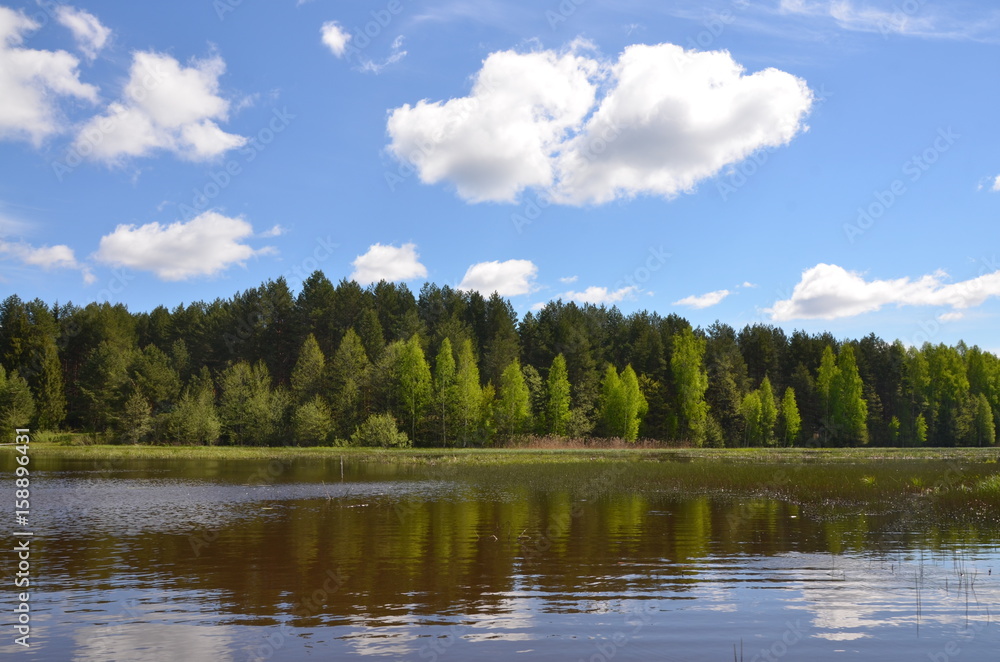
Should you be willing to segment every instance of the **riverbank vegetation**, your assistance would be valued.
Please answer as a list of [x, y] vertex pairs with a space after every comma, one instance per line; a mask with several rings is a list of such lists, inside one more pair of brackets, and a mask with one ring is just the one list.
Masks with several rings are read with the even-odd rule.
[[626, 316], [616, 309], [556, 301], [519, 319], [508, 300], [426, 284], [416, 296], [404, 285], [381, 282], [365, 289], [350, 280], [334, 285], [319, 271], [307, 278], [295, 297], [282, 277], [226, 299], [132, 313], [121, 304], [55, 305], [9, 297], [0, 305], [0, 425], [5, 433], [28, 422], [33, 429], [85, 431], [93, 442], [255, 446], [354, 445], [478, 447], [527, 443], [534, 439], [597, 439], [697, 447], [988, 446], [995, 444], [1000, 415], [1000, 359], [976, 347], [935, 345], [911, 348], [870, 335], [857, 341], [757, 324], [737, 330], [723, 323], [695, 329], [682, 317], [642, 311]]

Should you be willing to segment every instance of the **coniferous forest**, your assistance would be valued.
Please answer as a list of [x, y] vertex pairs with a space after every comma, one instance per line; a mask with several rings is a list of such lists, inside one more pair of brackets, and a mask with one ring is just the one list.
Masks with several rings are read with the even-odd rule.
[[935, 345], [911, 348], [870, 335], [857, 341], [757, 324], [737, 330], [721, 322], [695, 329], [682, 317], [555, 301], [519, 319], [507, 300], [425, 283], [416, 296], [407, 286], [384, 281], [366, 288], [346, 279], [335, 285], [320, 272], [313, 273], [296, 297], [281, 278], [226, 299], [131, 314], [122, 304], [60, 305], [9, 297], [0, 305], [0, 421], [5, 434], [28, 422], [34, 429], [89, 432], [95, 440], [116, 443], [270, 445], [459, 446], [501, 445], [531, 437], [644, 439], [695, 446], [983, 446], [995, 444], [1000, 416], [1000, 359], [976, 347]]

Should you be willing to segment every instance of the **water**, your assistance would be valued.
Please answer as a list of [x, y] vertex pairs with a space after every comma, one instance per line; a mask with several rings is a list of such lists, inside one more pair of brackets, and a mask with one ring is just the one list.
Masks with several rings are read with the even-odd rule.
[[[710, 661], [745, 660], [1000, 660], [1000, 534], [996, 526], [953, 518], [923, 518], [877, 505], [800, 504], [770, 499], [687, 493], [669, 488], [665, 464], [566, 463], [461, 467], [346, 463], [330, 458], [279, 463], [240, 461], [131, 461], [108, 466], [95, 462], [52, 460], [36, 462], [32, 495], [31, 648], [16, 647], [12, 627], [5, 625], [0, 654], [39, 660], [236, 660], [369, 659], [456, 660], [616, 660]], [[8, 553], [3, 560], [9, 595], [16, 558]], [[6, 479], [0, 496], [14, 499]]]

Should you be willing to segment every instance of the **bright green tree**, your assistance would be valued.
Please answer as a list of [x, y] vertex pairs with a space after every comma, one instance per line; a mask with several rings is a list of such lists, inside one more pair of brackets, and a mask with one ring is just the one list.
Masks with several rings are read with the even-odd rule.
[[571, 390], [566, 363], [564, 356], [560, 353], [552, 361], [546, 381], [545, 433], [561, 436], [566, 436], [570, 418]]
[[706, 348], [706, 340], [695, 334], [688, 326], [673, 337], [673, 352], [670, 363], [676, 389], [683, 430], [694, 446], [701, 446], [705, 441], [708, 406], [705, 396], [708, 386], [708, 376], [702, 361]]
[[321, 396], [314, 394], [313, 398], [295, 407], [291, 422], [293, 438], [298, 443], [308, 445], [324, 444], [328, 440], [333, 429], [330, 409]]
[[780, 414], [781, 418], [782, 438], [782, 442], [787, 446], [793, 446], [798, 438], [801, 428], [801, 417], [798, 408], [795, 396], [795, 390], [791, 387], [787, 387], [781, 402], [781, 409]]
[[445, 337], [441, 343], [435, 360], [434, 379], [434, 396], [436, 413], [439, 420], [442, 445], [449, 445], [449, 433], [454, 435], [456, 417], [457, 393], [457, 378], [456, 367], [452, 345], [449, 338]]
[[527, 423], [530, 419], [530, 393], [524, 379], [519, 361], [515, 359], [502, 371], [495, 409], [495, 418], [499, 432], [509, 438], [523, 432]]
[[608, 363], [601, 384], [601, 419], [606, 433], [612, 437], [623, 437], [626, 429], [627, 408], [625, 391], [624, 391], [620, 375], [613, 365]]
[[459, 351], [455, 385], [455, 408], [459, 430], [458, 437], [466, 444], [473, 439], [482, 417], [483, 392], [480, 383], [480, 376], [472, 346], [471, 340], [465, 339], [462, 343]]
[[743, 399], [740, 406], [740, 414], [743, 420], [745, 432], [746, 445], [757, 445], [761, 443], [763, 436], [763, 427], [761, 422], [762, 404], [759, 390], [755, 390], [746, 394]]
[[357, 429], [351, 436], [351, 444], [358, 446], [408, 447], [412, 445], [405, 432], [398, 430], [396, 420], [390, 413], [370, 415]]
[[400, 348], [393, 371], [395, 397], [408, 420], [411, 440], [415, 439], [419, 423], [432, 399], [433, 393], [431, 372], [418, 337], [415, 333]]
[[838, 357], [837, 372], [830, 385], [831, 415], [835, 430], [842, 442], [866, 444], [868, 440], [867, 420], [868, 414], [867, 404], [863, 396], [864, 385], [857, 368], [853, 347], [847, 343], [842, 348]]
[[330, 400], [334, 406], [333, 416], [336, 430], [344, 440], [350, 436], [362, 421], [365, 408], [365, 396], [371, 375], [371, 366], [360, 336], [352, 329], [347, 329], [332, 359], [327, 366]]
[[630, 363], [622, 372], [620, 376], [621, 387], [624, 401], [624, 429], [622, 437], [625, 441], [633, 442], [637, 440], [642, 420], [648, 412], [648, 404], [640, 388], [637, 376]]

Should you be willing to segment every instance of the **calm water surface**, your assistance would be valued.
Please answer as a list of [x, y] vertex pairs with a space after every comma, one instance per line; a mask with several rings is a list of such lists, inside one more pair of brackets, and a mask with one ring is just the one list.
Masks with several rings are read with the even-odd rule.
[[[36, 461], [32, 496], [33, 564], [31, 648], [15, 646], [9, 624], [0, 646], [0, 656], [40, 660], [108, 660], [149, 661], [353, 659], [455, 660], [633, 660], [726, 662], [742, 649], [743, 660], [1000, 660], [1000, 533], [995, 526], [866, 506], [802, 505], [773, 500], [678, 493], [657, 480], [658, 463], [581, 463], [453, 467], [341, 463], [336, 458], [273, 463], [238, 461], [132, 461], [109, 466], [96, 461]], [[8, 595], [15, 562], [5, 554]], [[0, 494], [8, 504], [14, 497], [6, 479]]]

